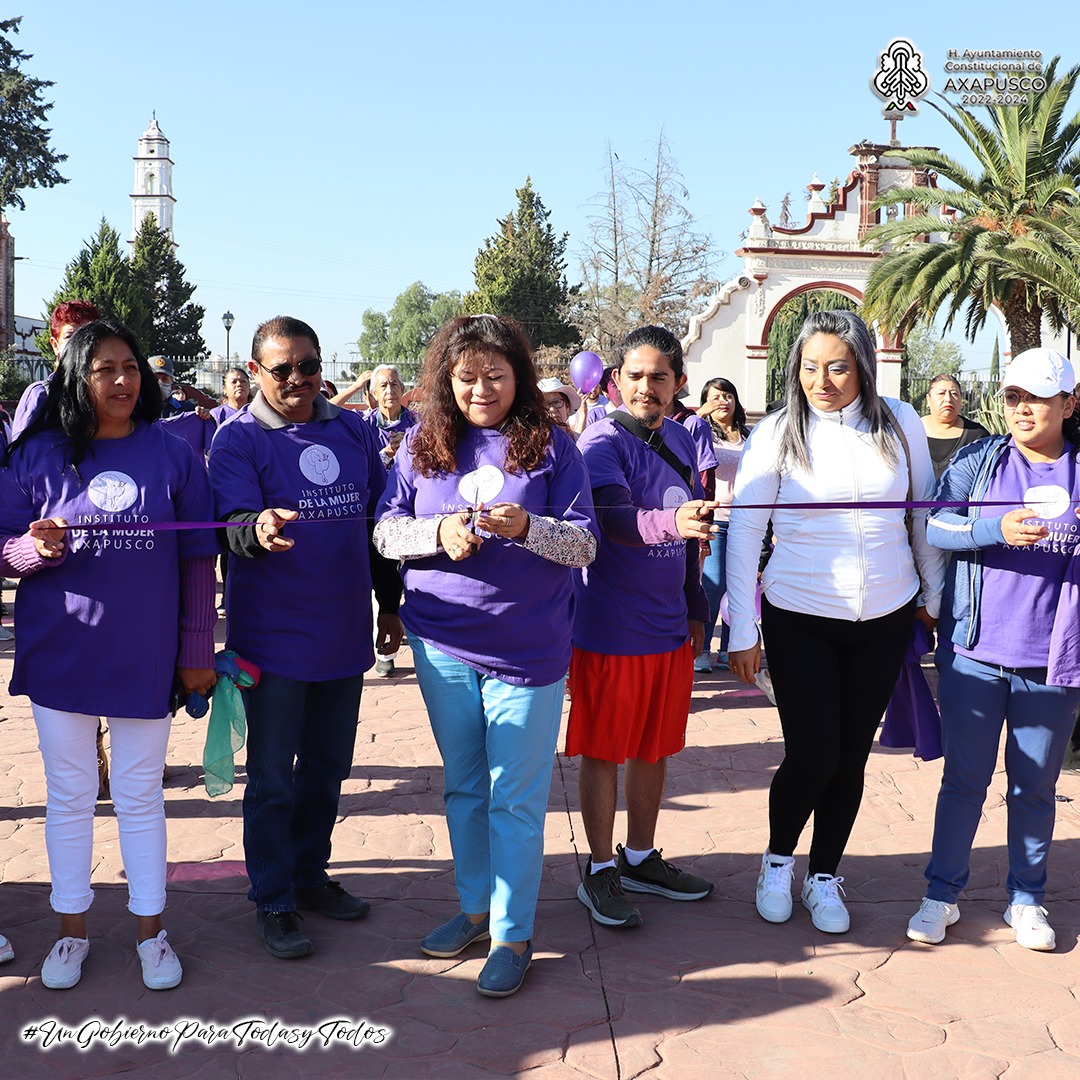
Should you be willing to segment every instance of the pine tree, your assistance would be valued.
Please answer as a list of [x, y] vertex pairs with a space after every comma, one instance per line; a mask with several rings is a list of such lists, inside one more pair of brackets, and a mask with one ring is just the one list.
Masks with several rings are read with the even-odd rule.
[[[196, 287], [185, 280], [185, 268], [177, 258], [172, 240], [158, 225], [153, 213], [146, 215], [135, 238], [130, 264], [132, 282], [148, 313], [147, 328], [141, 343], [148, 355], [164, 355], [176, 358], [194, 357], [205, 352], [206, 346], [200, 331], [206, 308], [191, 301]], [[177, 366], [177, 376], [183, 376], [185, 366], [182, 361]]]
[[996, 336], [990, 361], [989, 374], [989, 379], [990, 383], [996, 386], [1000, 381], [1001, 376], [1000, 367], [1000, 357], [999, 340]]
[[475, 289], [464, 296], [461, 309], [467, 313], [492, 313], [514, 318], [523, 326], [535, 349], [546, 345], [573, 346], [581, 340], [578, 331], [568, 320], [568, 308], [576, 289], [569, 288], [565, 274], [568, 233], [558, 237], [549, 221], [550, 213], [532, 187], [531, 178], [527, 178], [525, 186], [517, 191], [518, 207], [498, 222], [499, 232], [487, 239], [477, 255], [475, 265]]
[[44, 126], [51, 104], [42, 100], [42, 91], [52, 86], [53, 82], [29, 77], [20, 70], [20, 65], [32, 56], [14, 47], [8, 36], [18, 32], [21, 17], [0, 21], [0, 209], [13, 206], [23, 210], [26, 206], [19, 192], [23, 189], [37, 187], [51, 187], [68, 182], [55, 167], [66, 159], [66, 155], [56, 153], [49, 145], [50, 129]]
[[[66, 268], [63, 281], [49, 303], [45, 315], [46, 323], [53, 307], [65, 300], [82, 299], [93, 303], [104, 317], [115, 319], [130, 330], [145, 350], [150, 330], [150, 315], [144, 295], [133, 279], [129, 262], [121, 252], [119, 234], [102, 218], [97, 235], [87, 242], [83, 249]], [[47, 328], [37, 336], [36, 341], [43, 355], [52, 357]]]

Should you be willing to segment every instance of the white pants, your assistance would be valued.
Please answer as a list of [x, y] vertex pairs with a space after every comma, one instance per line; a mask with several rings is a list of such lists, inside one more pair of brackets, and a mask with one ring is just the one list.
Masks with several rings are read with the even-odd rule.
[[[96, 745], [99, 717], [51, 709], [32, 703], [47, 782], [46, 843], [52, 884], [51, 905], [60, 914], [79, 914], [88, 910], [93, 900], [91, 881], [93, 822], [99, 784]], [[111, 746], [110, 787], [118, 824], [121, 855], [129, 891], [128, 909], [137, 916], [159, 915], [165, 907], [166, 835], [162, 777], [172, 717], [167, 716], [159, 720], [107, 717]]]

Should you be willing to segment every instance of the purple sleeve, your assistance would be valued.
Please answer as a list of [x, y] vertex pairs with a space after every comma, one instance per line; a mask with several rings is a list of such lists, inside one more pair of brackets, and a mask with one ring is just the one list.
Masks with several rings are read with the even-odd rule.
[[696, 472], [705, 473], [710, 469], [714, 469], [718, 464], [713, 444], [711, 431], [707, 422], [696, 414], [692, 414], [683, 419], [682, 424], [689, 433], [693, 442], [696, 456]]
[[214, 559], [211, 555], [180, 560], [180, 598], [178, 667], [206, 669], [214, 667], [214, 643], [213, 632], [217, 617], [214, 605], [215, 588]]
[[47, 394], [47, 385], [43, 382], [36, 382], [29, 385], [24, 391], [17, 405], [12, 424], [12, 439], [16, 438], [27, 426], [38, 406]]
[[8, 537], [0, 550], [0, 573], [17, 577], [28, 577], [49, 566], [59, 566], [66, 559], [69, 548], [66, 543], [62, 555], [56, 558], [46, 558], [39, 553], [31, 536], [27, 533], [21, 535]]
[[613, 541], [631, 546], [651, 546], [670, 542], [680, 539], [675, 524], [676, 509], [661, 509], [645, 510], [633, 506], [629, 490], [621, 485], [606, 485], [592, 490], [594, 503], [600, 528]]

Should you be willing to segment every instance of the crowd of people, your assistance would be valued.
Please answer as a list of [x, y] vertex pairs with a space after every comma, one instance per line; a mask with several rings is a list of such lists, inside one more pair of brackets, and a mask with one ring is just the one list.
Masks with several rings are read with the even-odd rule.
[[[643, 923], [635, 892], [691, 903], [711, 895], [713, 883], [667, 860], [656, 844], [669, 758], [684, 748], [694, 673], [725, 664], [747, 684], [769, 669], [785, 754], [772, 779], [755, 908], [767, 923], [791, 919], [797, 847], [814, 819], [800, 899], [817, 930], [837, 934], [850, 929], [839, 867], [860, 806], [866, 760], [917, 624], [938, 635], [943, 771], [925, 897], [906, 930], [911, 939], [938, 944], [958, 918], [972, 844], [1004, 725], [1010, 797], [1006, 920], [1024, 948], [1055, 948], [1044, 904], [1057, 775], [1080, 702], [1080, 578], [1075, 571], [1080, 440], [1071, 363], [1043, 348], [1015, 357], [1004, 374], [1005, 435], [991, 437], [960, 414], [959, 382], [946, 374], [931, 382], [927, 417], [877, 391], [874, 341], [857, 314], [828, 310], [809, 316], [788, 357], [782, 406], [750, 429], [736, 386], [720, 377], [704, 384], [696, 411], [682, 403], [687, 377], [679, 339], [657, 325], [632, 330], [591, 392], [538, 376], [527, 337], [513, 320], [486, 314], [454, 318], [430, 342], [412, 409], [398, 368], [382, 364], [338, 394], [324, 386], [319, 338], [306, 322], [280, 315], [256, 329], [248, 365], [227, 370], [214, 410], [176, 396], [170, 360], [144, 356], [129, 331], [80, 302], [58, 306], [51, 329], [58, 370], [25, 394], [0, 469], [0, 572], [19, 579], [13, 693], [29, 696], [47, 778], [46, 845], [59, 933], [40, 975], [47, 988], [74, 987], [89, 953], [93, 813], [103, 780], [102, 719], [111, 738], [111, 790], [145, 986], [162, 991], [180, 983], [183, 969], [164, 928], [166, 826], [161, 781], [176, 699], [214, 688], [215, 559], [221, 552], [227, 648], [259, 674], [243, 695], [248, 730], [242, 835], [257, 935], [272, 957], [295, 960], [316, 949], [297, 911], [343, 920], [363, 919], [371, 906], [327, 874], [342, 782], [351, 770], [365, 672], [391, 676], [405, 632], [440, 756], [459, 910], [418, 943], [425, 955], [448, 958], [486, 941], [478, 992], [504, 998], [521, 989], [532, 957], [547, 802], [565, 693], [571, 698], [564, 753], [579, 757], [579, 805], [590, 852], [576, 895], [598, 925], [625, 929]], [[627, 821], [623, 842], [615, 843], [620, 764]], [[175, 530], [176, 523], [214, 520], [224, 528]], [[368, 398], [365, 412], [341, 407], [357, 391]], [[1026, 611], [1025, 634], [1010, 629], [1017, 606]], [[0, 936], [0, 963], [15, 954]]]

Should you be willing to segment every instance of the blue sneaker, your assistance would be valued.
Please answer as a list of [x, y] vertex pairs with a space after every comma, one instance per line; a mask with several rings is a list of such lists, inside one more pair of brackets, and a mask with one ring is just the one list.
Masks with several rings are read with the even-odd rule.
[[509, 997], [520, 989], [532, 958], [532, 948], [531, 943], [520, 957], [508, 946], [500, 946], [491, 951], [477, 981], [477, 990], [482, 995], [492, 997]]
[[430, 956], [438, 958], [453, 958], [475, 941], [489, 940], [489, 920], [486, 916], [480, 924], [473, 924], [465, 913], [459, 912], [455, 917], [426, 934], [420, 945], [421, 951]]

